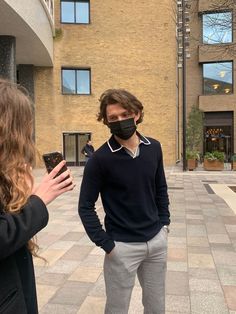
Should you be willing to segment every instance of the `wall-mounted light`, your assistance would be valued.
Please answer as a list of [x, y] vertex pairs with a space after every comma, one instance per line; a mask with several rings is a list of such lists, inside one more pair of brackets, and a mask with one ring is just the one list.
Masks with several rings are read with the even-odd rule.
[[224, 90], [227, 95], [230, 91], [230, 88], [225, 88]]
[[214, 84], [212, 85], [214, 90], [218, 89], [220, 85], [218, 84]]

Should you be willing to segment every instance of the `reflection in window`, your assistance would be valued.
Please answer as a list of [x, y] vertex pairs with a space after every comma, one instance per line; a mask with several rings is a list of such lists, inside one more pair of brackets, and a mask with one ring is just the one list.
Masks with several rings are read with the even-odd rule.
[[90, 79], [90, 69], [62, 69], [62, 93], [65, 94], [90, 94], [91, 92]]
[[89, 9], [90, 11], [89, 4], [89, 0], [84, 0], [78, 1], [74, 0], [74, 1], [67, 0], [63, 0], [62, 2], [61, 0], [61, 22], [64, 23], [88, 24], [90, 19], [89, 14]]
[[67, 162], [75, 162], [76, 160], [76, 151], [75, 138], [75, 134], [63, 133], [64, 141], [65, 157]]
[[73, 70], [62, 70], [62, 88], [63, 94], [74, 94], [76, 93], [75, 84], [75, 71]]
[[212, 44], [231, 43], [232, 41], [232, 12], [221, 12], [219, 13], [211, 13], [203, 14], [202, 20], [203, 24], [203, 43], [206, 44]]
[[72, 2], [66, 2], [62, 1], [61, 4], [61, 21], [65, 23], [74, 23], [74, 13], [73, 15], [74, 7], [74, 3]]
[[76, 16], [76, 23], [89, 23], [89, 3], [87, 2], [76, 2], [76, 8], [75, 12]]
[[204, 89], [204, 93], [205, 95], [210, 94], [230, 94], [233, 92], [233, 88], [232, 81], [233, 83], [232, 70], [232, 66], [233, 66], [232, 62], [220, 62], [218, 63], [207, 63], [203, 64], [203, 73]]
[[78, 70], [77, 73], [77, 93], [82, 94], [90, 94], [90, 71], [86, 70]]

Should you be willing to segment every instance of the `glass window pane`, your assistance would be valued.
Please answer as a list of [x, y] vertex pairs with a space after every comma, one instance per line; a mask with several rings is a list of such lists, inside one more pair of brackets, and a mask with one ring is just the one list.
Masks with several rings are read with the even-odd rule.
[[77, 94], [90, 94], [90, 71], [88, 70], [77, 70]]
[[228, 43], [232, 42], [232, 12], [224, 12], [220, 13], [216, 13], [204, 14], [203, 17], [203, 43], [208, 44], [213, 44]]
[[73, 23], [75, 22], [74, 11], [74, 2], [63, 2], [62, 0], [61, 5], [61, 21], [65, 23]]
[[89, 3], [87, 2], [76, 2], [76, 23], [89, 23]]
[[65, 152], [65, 158], [67, 162], [76, 162], [76, 151], [75, 138], [75, 134], [64, 134], [64, 138]]
[[203, 64], [203, 68], [204, 88], [204, 94], [229, 94], [233, 92], [233, 87], [232, 83], [233, 79], [232, 70], [232, 62], [222, 62], [220, 63], [209, 63]]
[[64, 94], [75, 94], [76, 92], [75, 85], [75, 70], [64, 70], [66, 69], [62, 70], [62, 90]]

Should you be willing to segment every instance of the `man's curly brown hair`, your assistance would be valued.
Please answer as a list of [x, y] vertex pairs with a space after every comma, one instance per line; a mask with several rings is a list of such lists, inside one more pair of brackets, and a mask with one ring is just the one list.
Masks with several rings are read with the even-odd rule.
[[115, 104], [119, 104], [129, 112], [137, 114], [140, 113], [140, 118], [136, 121], [137, 125], [143, 121], [144, 112], [143, 114], [143, 106], [142, 104], [134, 95], [127, 91], [123, 89], [109, 89], [102, 93], [102, 94], [99, 100], [100, 102], [100, 111], [97, 116], [97, 120], [99, 121], [103, 121], [104, 125], [108, 125], [108, 122], [106, 114], [106, 109], [108, 105]]

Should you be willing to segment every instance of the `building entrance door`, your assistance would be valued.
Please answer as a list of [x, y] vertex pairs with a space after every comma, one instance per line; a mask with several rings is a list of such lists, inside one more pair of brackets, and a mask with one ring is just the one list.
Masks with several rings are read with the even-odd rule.
[[65, 133], [67, 132], [63, 133], [63, 154], [66, 161], [69, 166], [81, 166], [85, 165], [85, 157], [81, 152], [81, 151], [83, 147], [86, 143], [88, 139], [91, 139], [91, 133], [71, 132]]

